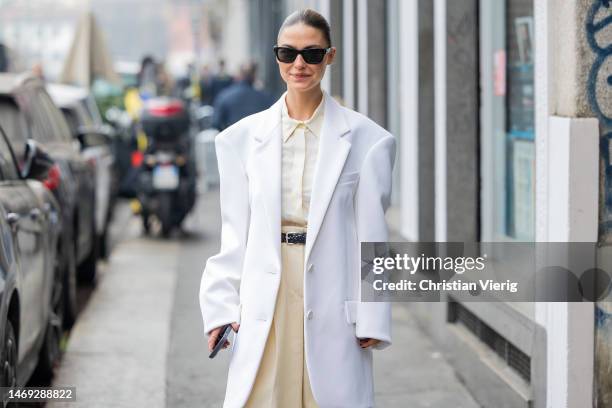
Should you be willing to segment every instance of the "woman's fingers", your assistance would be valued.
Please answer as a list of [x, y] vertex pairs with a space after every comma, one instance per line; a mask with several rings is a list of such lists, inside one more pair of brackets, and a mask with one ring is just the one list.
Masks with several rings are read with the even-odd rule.
[[208, 342], [208, 346], [210, 353], [214, 349], [215, 345], [216, 344], [218, 335], [211, 335], [209, 338]]
[[216, 342], [218, 335], [214, 334], [211, 334], [209, 337], [208, 342], [208, 346], [210, 353], [214, 348], [214, 346]]
[[360, 347], [365, 348], [367, 348], [375, 345], [380, 342], [380, 340], [368, 338], [363, 338], [365, 339], [359, 339]]
[[221, 327], [219, 327], [212, 330], [211, 331], [208, 340], [208, 344], [209, 352], [213, 350], [219, 336], [220, 335]]
[[[210, 334], [208, 340], [208, 344], [209, 352], [213, 350], [217, 341], [217, 338], [220, 336], [222, 327], [218, 327], [210, 331]], [[238, 332], [240, 325], [236, 323], [231, 324], [233, 331]], [[221, 348], [227, 348], [230, 344], [229, 340], [226, 340], [224, 346]]]

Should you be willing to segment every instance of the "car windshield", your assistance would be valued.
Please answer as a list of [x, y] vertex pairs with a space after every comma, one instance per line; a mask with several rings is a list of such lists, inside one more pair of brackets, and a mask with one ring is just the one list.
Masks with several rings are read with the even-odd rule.
[[79, 122], [74, 111], [72, 109], [66, 108], [62, 108], [61, 110], [64, 116], [73, 136], [77, 134], [79, 127]]
[[0, 98], [0, 124], [4, 130], [17, 158], [21, 159], [24, 157], [25, 149], [25, 143], [28, 136], [27, 129], [27, 125], [24, 117], [22, 113], [18, 108], [14, 101], [8, 98]]

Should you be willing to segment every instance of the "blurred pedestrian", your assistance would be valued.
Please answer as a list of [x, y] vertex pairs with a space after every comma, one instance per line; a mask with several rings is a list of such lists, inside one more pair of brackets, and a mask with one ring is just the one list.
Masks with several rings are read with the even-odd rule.
[[158, 91], [157, 86], [158, 73], [157, 72], [157, 65], [153, 57], [147, 54], [141, 61], [141, 67], [138, 76], [138, 85], [140, 96], [143, 100], [156, 96]]
[[167, 70], [164, 63], [160, 62], [157, 66], [156, 78], [157, 90], [157, 96], [172, 96], [172, 91], [174, 87], [174, 83], [173, 79]]
[[212, 105], [213, 101], [212, 94], [212, 80], [213, 78], [210, 69], [208, 65], [204, 65], [200, 71], [199, 86], [200, 84], [200, 98], [202, 105]]
[[9, 68], [9, 59], [8, 50], [6, 46], [4, 44], [0, 43], [0, 72], [8, 72]]
[[230, 126], [245, 117], [269, 108], [274, 102], [273, 98], [267, 93], [254, 88], [254, 82], [256, 78], [257, 67], [255, 63], [246, 63], [241, 68], [239, 81], [225, 89], [219, 94], [214, 105], [214, 110], [212, 122], [212, 127], [222, 130]]
[[45, 81], [45, 77], [44, 70], [43, 66], [41, 62], [36, 62], [32, 67], [31, 71], [33, 75], [34, 76], [41, 79], [41, 80]]
[[226, 88], [230, 86], [234, 82], [232, 77], [226, 72], [225, 63], [224, 59], [220, 59], [218, 63], [219, 68], [217, 73], [212, 78], [210, 82], [209, 89], [210, 101], [213, 106], [218, 95]]
[[190, 98], [194, 96], [192, 89], [192, 80], [191, 63], [187, 68], [186, 73], [178, 77], [174, 83], [173, 96], [178, 98], [185, 99]]
[[281, 77], [287, 83], [287, 91], [271, 108], [248, 117], [223, 131], [215, 140], [219, 168], [222, 227], [220, 252], [208, 259], [201, 281], [200, 305], [210, 350], [214, 346], [223, 327], [230, 323], [236, 333], [229, 368], [224, 407], [371, 407], [375, 406], [372, 366], [372, 348], [381, 349], [391, 344], [391, 311], [389, 302], [361, 302], [360, 242], [386, 242], [388, 237], [385, 213], [390, 203], [391, 177], [395, 154], [395, 137], [366, 117], [339, 104], [320, 87], [327, 66], [333, 62], [336, 50], [331, 44], [330, 28], [324, 17], [308, 8], [290, 15], [281, 26], [274, 49]]

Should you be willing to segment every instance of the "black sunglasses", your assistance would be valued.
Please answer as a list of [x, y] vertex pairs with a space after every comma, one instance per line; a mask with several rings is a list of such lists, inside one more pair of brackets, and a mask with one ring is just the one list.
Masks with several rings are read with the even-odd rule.
[[293, 63], [296, 59], [298, 55], [302, 55], [304, 61], [308, 64], [320, 64], [323, 60], [325, 56], [332, 48], [309, 48], [301, 50], [294, 49], [289, 47], [275, 46], [273, 49], [276, 56], [279, 61], [283, 63]]

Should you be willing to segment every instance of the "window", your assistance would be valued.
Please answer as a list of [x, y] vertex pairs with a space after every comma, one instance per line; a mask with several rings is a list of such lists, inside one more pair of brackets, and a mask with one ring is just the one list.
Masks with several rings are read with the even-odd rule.
[[85, 108], [86, 115], [87, 125], [93, 125], [94, 123], [101, 124], [102, 120], [99, 109], [95, 100], [91, 94], [81, 102], [83, 107]]
[[44, 113], [48, 119], [49, 127], [51, 128], [51, 132], [49, 135], [49, 140], [53, 142], [71, 142], [71, 134], [64, 118], [47, 93], [41, 90], [37, 91], [37, 98], [44, 111]]
[[68, 108], [62, 108], [61, 110], [72, 133], [73, 134], [77, 134], [79, 127], [79, 122], [76, 115], [75, 111], [72, 110]]
[[28, 121], [31, 126], [32, 134], [32, 138], [38, 142], [42, 143], [46, 143], [50, 141], [49, 135], [52, 133], [52, 129], [46, 116], [44, 111], [36, 100], [34, 90], [30, 88], [19, 92], [17, 96], [20, 105], [24, 110], [25, 114], [27, 115]]
[[54, 104], [46, 92], [38, 87], [29, 87], [19, 92], [18, 96], [21, 106], [23, 106], [31, 120], [33, 133], [33, 138], [37, 141], [44, 143], [71, 142], [71, 137], [70, 130], [58, 108]]
[[514, 240], [521, 241], [533, 241], [535, 234], [535, 158], [534, 135], [534, 58], [533, 35], [534, 29], [533, 0], [508, 0], [504, 2], [481, 1], [481, 146], [483, 191], [482, 196], [482, 241]]
[[0, 129], [0, 172], [3, 180], [16, 180], [20, 179], [19, 175], [12, 153], [11, 149], [6, 140], [2, 131]]
[[[0, 100], [0, 124], [11, 147], [19, 166], [23, 163], [25, 156], [25, 146], [27, 138], [27, 125], [24, 116], [15, 103], [9, 99], [5, 98]], [[0, 152], [2, 163], [3, 173], [7, 174], [4, 169], [6, 163], [10, 163], [10, 167], [15, 171], [14, 177], [17, 177], [14, 163], [8, 146], [4, 137], [0, 135]]]

